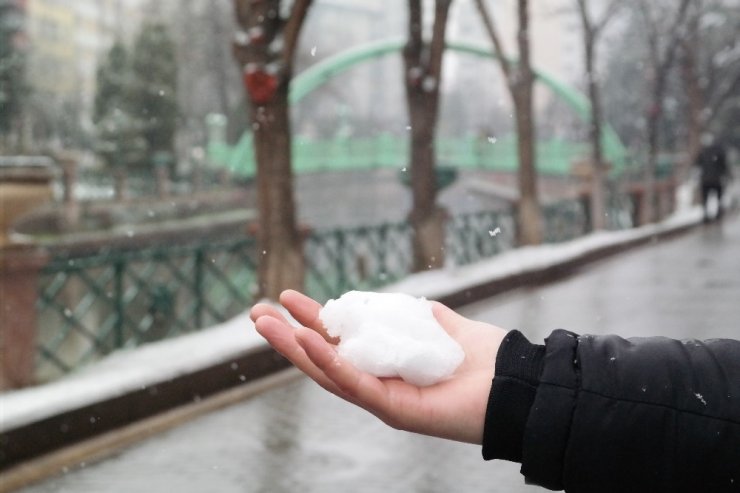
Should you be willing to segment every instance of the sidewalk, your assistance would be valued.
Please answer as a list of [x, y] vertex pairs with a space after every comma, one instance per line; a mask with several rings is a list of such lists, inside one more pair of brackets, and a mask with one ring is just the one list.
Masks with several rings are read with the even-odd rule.
[[[276, 357], [254, 333], [247, 318], [241, 317], [222, 326], [178, 339], [150, 345], [138, 351], [119, 354], [81, 374], [50, 385], [0, 396], [2, 415], [0, 427], [5, 445], [0, 464], [5, 468], [74, 442], [91, 437], [165, 410], [188, 403], [286, 367], [285, 361]], [[700, 222], [700, 212], [696, 210], [663, 224], [623, 232], [601, 233], [560, 245], [548, 245], [509, 252], [473, 266], [419, 274], [387, 289], [440, 299], [455, 307], [518, 287], [548, 282], [573, 272], [598, 258], [688, 230]], [[738, 220], [729, 216], [725, 229], [736, 232]], [[511, 324], [510, 328], [522, 328], [517, 324]]]

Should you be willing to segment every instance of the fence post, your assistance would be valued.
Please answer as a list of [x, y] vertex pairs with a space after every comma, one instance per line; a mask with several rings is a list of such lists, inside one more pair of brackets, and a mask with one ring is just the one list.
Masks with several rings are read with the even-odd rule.
[[346, 247], [345, 246], [345, 232], [338, 229], [335, 233], [337, 236], [337, 254], [336, 261], [338, 294], [346, 291], [349, 284], [346, 269], [347, 262], [345, 260]]
[[646, 199], [644, 187], [635, 187], [630, 193], [633, 205], [633, 226], [638, 227], [646, 224], [650, 221], [647, 216]]
[[122, 348], [125, 342], [124, 326], [125, 328], [125, 304], [124, 300], [125, 292], [125, 286], [124, 279], [126, 266], [124, 259], [117, 259], [114, 265], [114, 300], [115, 314], [114, 337], [114, 343], [116, 348]]
[[194, 264], [193, 289], [195, 300], [195, 315], [196, 328], [203, 328], [204, 285], [204, 270], [205, 254], [204, 247], [199, 247], [195, 253]]
[[81, 211], [79, 202], [77, 201], [74, 190], [78, 180], [78, 165], [77, 158], [70, 154], [63, 154], [57, 158], [62, 170], [63, 194], [63, 218], [64, 226], [69, 228], [74, 227], [79, 223]]
[[18, 244], [0, 247], [0, 389], [18, 388], [30, 385], [34, 382], [36, 347], [38, 280], [40, 271], [48, 262], [49, 257], [46, 251], [35, 246]]

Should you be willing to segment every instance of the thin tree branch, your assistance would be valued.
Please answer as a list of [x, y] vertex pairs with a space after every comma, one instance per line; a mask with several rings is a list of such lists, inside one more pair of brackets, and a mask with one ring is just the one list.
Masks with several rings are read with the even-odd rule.
[[292, 62], [300, 33], [309, 9], [313, 0], [295, 0], [291, 10], [290, 15], [284, 28], [284, 43], [282, 55], [282, 60], [286, 67], [292, 67]]
[[[622, 0], [612, 0], [608, 5], [606, 10], [600, 19], [593, 24], [594, 37], [598, 36], [613, 18], [616, 13], [623, 5]], [[580, 4], [585, 0], [578, 0]]]
[[493, 45], [499, 60], [499, 62], [505, 77], [510, 84], [512, 80], [512, 69], [511, 64], [506, 57], [505, 51], [497, 29], [490, 15], [484, 0], [475, 0], [476, 5], [480, 13], [481, 18], [487, 33], [491, 39]]
[[728, 84], [724, 90], [708, 104], [705, 106], [711, 110], [710, 114], [705, 120], [704, 124], [707, 125], [719, 114], [722, 106], [728, 98], [737, 94], [740, 90], [740, 70], [735, 76], [734, 80]]
[[528, 0], [518, 0], [518, 16], [519, 24], [517, 36], [517, 40], [519, 55], [519, 61], [517, 65], [517, 73], [518, 71], [517, 83], [527, 85], [531, 85], [532, 81], [532, 72], [530, 60], [531, 54], [529, 38], [529, 27]]
[[659, 46], [659, 39], [657, 23], [654, 18], [653, 11], [649, 3], [644, 0], [640, 0], [639, 4], [644, 17], [643, 20], [646, 26], [646, 33], [648, 42], [650, 61], [653, 69], [657, 74], [658, 66], [660, 65]]
[[245, 0], [234, 0], [234, 11], [235, 17], [239, 25], [243, 28], [248, 25], [249, 13], [250, 9], [249, 2]]
[[594, 29], [588, 9], [588, 5], [586, 0], [577, 0], [578, 11], [584, 31], [586, 31], [588, 39], [592, 39], [593, 35]]
[[445, 36], [448, 17], [451, 0], [436, 0], [435, 7], [435, 15], [432, 33], [432, 39], [430, 45], [430, 52], [428, 70], [429, 75], [435, 78], [437, 83], [439, 83], [442, 66], [443, 55], [445, 48]]
[[680, 7], [672, 24], [669, 31], [670, 37], [660, 65], [660, 74], [665, 74], [673, 63], [678, 44], [678, 40], [682, 33], [682, 25], [686, 16], [686, 12], [691, 0], [682, 0]]
[[421, 58], [423, 45], [422, 34], [422, 21], [423, 23], [421, 0], [408, 0], [408, 38], [406, 46], [404, 50], [404, 55], [411, 64], [417, 66], [421, 64]]

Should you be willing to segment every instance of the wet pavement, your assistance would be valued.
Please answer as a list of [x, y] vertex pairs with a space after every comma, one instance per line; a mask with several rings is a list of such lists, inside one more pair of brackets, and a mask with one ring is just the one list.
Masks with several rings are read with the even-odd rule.
[[637, 248], [602, 262], [586, 266], [573, 277], [545, 286], [521, 289], [493, 299], [466, 306], [462, 311], [466, 316], [495, 323], [506, 329], [519, 329], [534, 342], [541, 342], [556, 327], [584, 334], [598, 334], [613, 333], [626, 337], [660, 335], [681, 339], [688, 338], [704, 339], [721, 337], [740, 338], [740, 218], [734, 216], [721, 223], [714, 223], [698, 228], [686, 235]]
[[[107, 460], [78, 468], [22, 491], [26, 493], [57, 492], [273, 492], [422, 492], [479, 491], [524, 492], [545, 491], [523, 484], [518, 465], [501, 461], [483, 462], [478, 447], [391, 430], [370, 415], [339, 400], [302, 377], [258, 396], [195, 420], [122, 451]], [[584, 333], [617, 333], [624, 336], [659, 335], [681, 338], [740, 337], [740, 221], [736, 216], [721, 224], [714, 224], [669, 241], [649, 245], [583, 268], [576, 276], [541, 287], [518, 290], [507, 295], [468, 306], [461, 310], [466, 316], [521, 330], [537, 343], [557, 326]]]

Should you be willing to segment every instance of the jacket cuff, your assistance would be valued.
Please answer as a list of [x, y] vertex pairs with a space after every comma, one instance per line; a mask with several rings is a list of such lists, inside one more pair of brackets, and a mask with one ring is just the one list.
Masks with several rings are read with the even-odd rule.
[[482, 451], [484, 460], [499, 459], [521, 462], [524, 433], [529, 413], [535, 398], [544, 361], [545, 346], [530, 343], [521, 332], [514, 330], [506, 335], [498, 351], [495, 366], [495, 374], [489, 396], [485, 419]]

